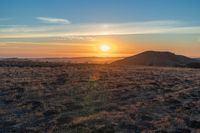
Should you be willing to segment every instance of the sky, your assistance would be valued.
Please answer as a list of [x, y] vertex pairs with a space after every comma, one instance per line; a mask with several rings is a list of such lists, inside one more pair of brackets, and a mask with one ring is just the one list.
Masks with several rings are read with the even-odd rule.
[[[0, 57], [73, 57], [104, 56], [119, 57], [130, 56], [147, 50], [170, 51], [179, 54], [181, 54], [192, 57], [200, 57], [200, 1], [198, 0], [0, 0]], [[106, 44], [110, 46], [110, 50], [106, 53], [102, 52], [98, 47], [103, 44]]]

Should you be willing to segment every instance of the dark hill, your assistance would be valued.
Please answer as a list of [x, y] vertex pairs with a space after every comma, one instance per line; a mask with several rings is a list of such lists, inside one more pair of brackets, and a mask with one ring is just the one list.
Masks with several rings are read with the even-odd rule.
[[151, 66], [185, 66], [190, 63], [194, 62], [198, 61], [197, 60], [184, 56], [180, 55], [176, 55], [176, 54], [169, 52], [165, 52], [151, 51], [147, 51], [130, 57], [125, 58], [121, 60], [116, 61], [111, 64], [116, 65], [134, 65]]

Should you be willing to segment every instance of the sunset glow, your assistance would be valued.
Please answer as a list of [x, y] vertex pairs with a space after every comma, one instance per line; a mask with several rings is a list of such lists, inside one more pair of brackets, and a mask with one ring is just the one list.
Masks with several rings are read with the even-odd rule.
[[43, 132], [52, 133], [56, 132], [65, 133], [126, 133], [143, 132], [190, 133], [200, 132], [200, 88], [200, 0], [0, 0], [0, 117], [0, 133], [19, 132]]
[[101, 46], [100, 44], [100, 50], [103, 52], [109, 52], [110, 48], [110, 46], [106, 44], [102, 44]]
[[0, 12], [2, 12], [0, 19], [0, 57], [68, 57], [77, 57], [110, 56], [115, 57], [120, 56], [128, 56], [139, 53], [146, 50], [171, 51], [179, 54], [183, 54], [187, 56], [199, 58], [200, 44], [200, 18], [198, 12], [200, 12], [199, 1], [194, 1], [192, 2], [184, 0], [182, 7], [178, 1], [174, 2], [153, 2], [129, 0], [121, 2], [113, 0], [109, 1], [105, 0], [99, 1], [93, 1], [87, 2], [78, 0], [78, 4], [76, 8], [74, 7], [77, 3], [72, 0], [66, 1], [55, 0], [43, 1], [42, 2], [38, 0], [29, 2], [25, 0], [12, 0], [12, 3], [5, 1], [0, 3]]

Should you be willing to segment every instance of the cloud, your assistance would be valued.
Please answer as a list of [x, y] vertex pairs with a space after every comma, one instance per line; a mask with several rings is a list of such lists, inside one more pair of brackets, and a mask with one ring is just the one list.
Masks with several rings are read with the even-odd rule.
[[[57, 37], [78, 36], [88, 36], [109, 35], [119, 35], [140, 34], [163, 34], [167, 33], [174, 34], [200, 34], [200, 26], [196, 25], [193, 25], [174, 20], [158, 20], [156, 21], [146, 21], [140, 22], [118, 23], [94, 23], [72, 24], [65, 26], [67, 25], [56, 25], [28, 26], [8, 26], [0, 27], [0, 38], [30, 38], [49, 37]], [[63, 20], [57, 19], [53, 18], [55, 19], [50, 19], [50, 20], [52, 24], [52, 20], [55, 23], [62, 22], [63, 24]], [[47, 20], [45, 17], [45, 21], [48, 20], [49, 22], [49, 17]]]
[[71, 22], [69, 20], [60, 18], [56, 18], [46, 17], [37, 17], [35, 18], [45, 23], [59, 24], [70, 24]]

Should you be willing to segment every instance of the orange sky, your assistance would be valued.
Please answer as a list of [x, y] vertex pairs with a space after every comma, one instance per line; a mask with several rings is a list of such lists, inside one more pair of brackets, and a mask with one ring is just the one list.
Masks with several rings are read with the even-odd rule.
[[[58, 0], [4, 0], [0, 5], [0, 57], [55, 57], [86, 57], [90, 56], [107, 57], [121, 57], [133, 55], [147, 50], [168, 51], [192, 57], [200, 57], [200, 7], [199, 9], [200, 0], [131, 0]], [[99, 44], [110, 44], [111, 50], [107, 52], [103, 52], [99, 50]]]
[[[174, 52], [177, 54], [181, 54], [192, 57], [200, 57], [199, 50], [200, 52], [200, 47], [197, 42], [197, 44], [190, 44], [179, 41], [171, 41], [177, 45], [174, 45], [168, 42], [155, 40], [147, 41], [142, 40], [138, 39], [132, 40], [131, 41], [127, 39], [122, 39], [115, 37], [99, 37], [98, 40], [89, 42], [80, 41], [80, 42], [45, 42], [36, 42], [32, 43], [28, 42], [21, 42], [15, 43], [17, 42], [9, 43], [0, 43], [0, 57], [40, 57], [89, 57], [93, 56], [98, 57], [124, 57], [132, 55], [148, 50], [169, 51]], [[99, 48], [101, 44], [108, 44], [111, 49], [107, 52], [102, 52]]]

